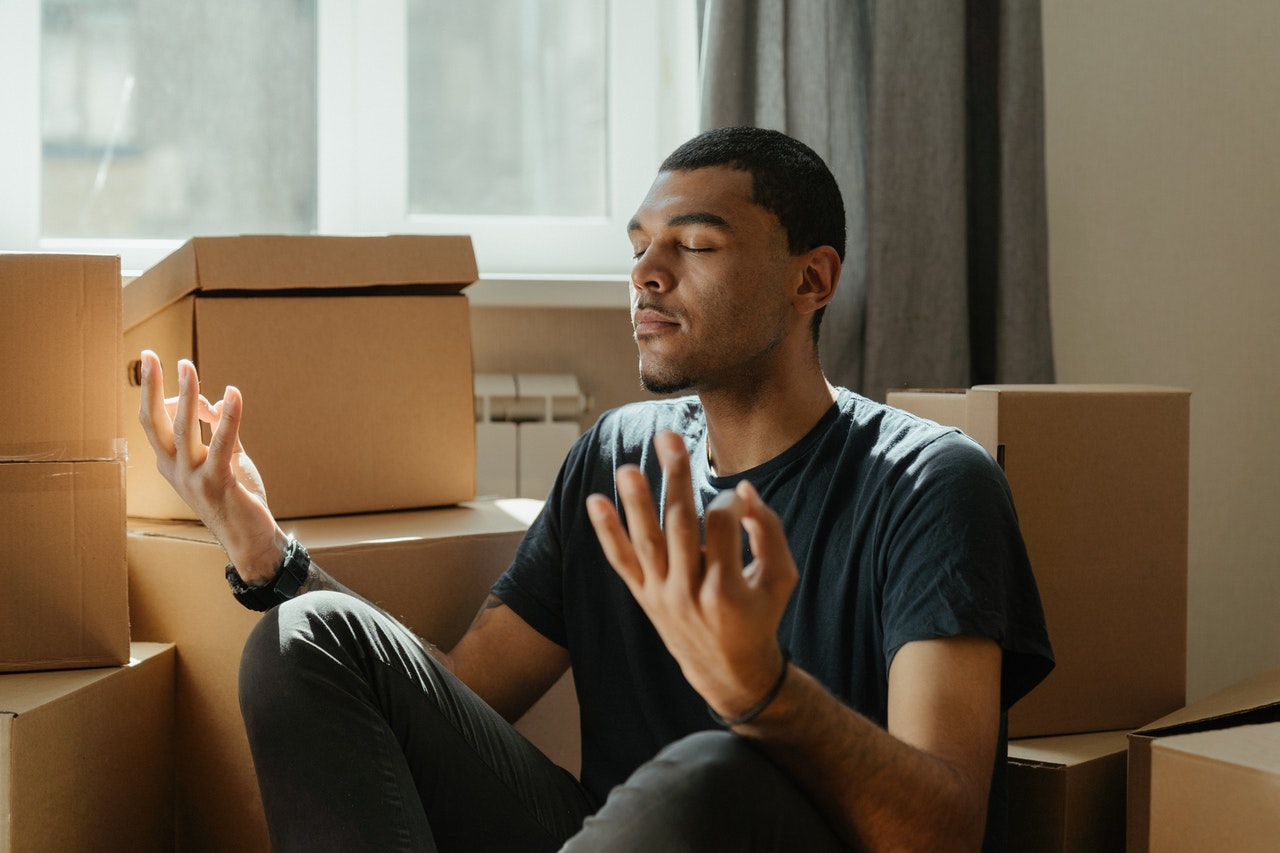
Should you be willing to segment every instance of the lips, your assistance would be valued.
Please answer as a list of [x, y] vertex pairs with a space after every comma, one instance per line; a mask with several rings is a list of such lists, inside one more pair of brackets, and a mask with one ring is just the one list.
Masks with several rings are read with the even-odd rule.
[[680, 322], [672, 316], [651, 308], [639, 308], [633, 312], [632, 321], [636, 335], [652, 335], [674, 330], [680, 328]]

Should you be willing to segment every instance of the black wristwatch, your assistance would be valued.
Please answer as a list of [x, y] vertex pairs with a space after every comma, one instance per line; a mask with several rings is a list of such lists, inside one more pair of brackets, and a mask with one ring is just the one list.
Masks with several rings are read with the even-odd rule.
[[269, 583], [261, 586], [250, 586], [241, 579], [233, 564], [229, 563], [226, 568], [226, 578], [237, 601], [250, 610], [266, 611], [283, 602], [297, 596], [308, 575], [311, 562], [307, 551], [294, 537], [289, 537], [283, 562]]

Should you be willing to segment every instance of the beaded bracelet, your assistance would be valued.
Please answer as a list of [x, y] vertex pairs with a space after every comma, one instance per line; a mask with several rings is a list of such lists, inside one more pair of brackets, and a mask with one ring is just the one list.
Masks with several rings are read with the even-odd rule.
[[726, 728], [732, 728], [749, 722], [757, 717], [780, 693], [784, 684], [789, 667], [791, 658], [789, 651], [782, 649], [783, 665], [781, 673], [774, 685], [760, 702], [750, 709], [739, 716], [729, 719], [722, 717], [708, 704], [707, 710], [713, 721]]

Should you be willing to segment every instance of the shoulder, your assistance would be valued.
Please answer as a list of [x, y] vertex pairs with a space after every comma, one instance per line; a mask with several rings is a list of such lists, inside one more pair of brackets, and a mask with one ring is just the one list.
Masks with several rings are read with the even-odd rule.
[[634, 402], [606, 411], [584, 436], [594, 447], [610, 446], [626, 449], [633, 449], [648, 445], [656, 433], [667, 430], [688, 434], [701, 432], [704, 422], [701, 404], [696, 396]]
[[837, 404], [851, 440], [856, 440], [864, 444], [864, 451], [876, 462], [904, 473], [918, 474], [948, 470], [964, 470], [1003, 478], [998, 465], [982, 446], [955, 427], [945, 426], [907, 411], [865, 398], [845, 389], [839, 389]]

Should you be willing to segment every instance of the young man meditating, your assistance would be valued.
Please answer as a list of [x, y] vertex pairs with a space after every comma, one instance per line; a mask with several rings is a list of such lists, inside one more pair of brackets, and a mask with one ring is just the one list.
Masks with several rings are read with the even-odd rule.
[[[144, 352], [142, 421], [164, 474], [216, 535], [231, 559], [227, 577], [240, 600], [267, 612], [246, 645], [241, 667], [241, 704], [276, 850], [730, 851], [973, 850], [1003, 846], [1005, 711], [1053, 666], [1042, 613], [1006, 482], [990, 456], [964, 436], [828, 384], [817, 358], [818, 324], [839, 280], [845, 240], [843, 200], [829, 170], [809, 148], [775, 131], [735, 127], [701, 134], [668, 157], [628, 228], [635, 258], [631, 279], [632, 316], [644, 387], [689, 396], [638, 403], [606, 413], [571, 451], [546, 504], [466, 636], [448, 652], [425, 645], [392, 618], [334, 582], [271, 518], [257, 475], [237, 439], [244, 403], [233, 387], [215, 405], [200, 397], [194, 366], [179, 362], [180, 396], [166, 405], [157, 357]], [[582, 779], [555, 766], [509, 726], [572, 665], [581, 708]], [[207, 448], [199, 437], [201, 419], [215, 425]]]

